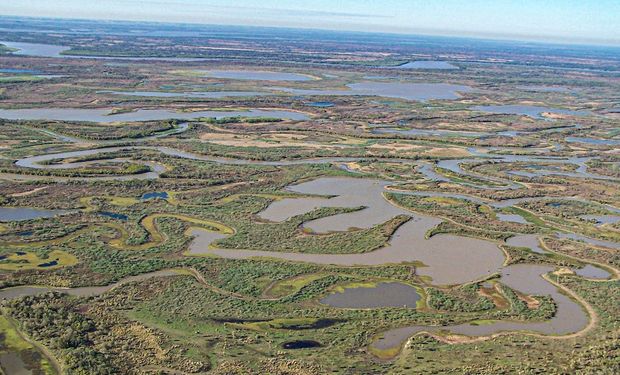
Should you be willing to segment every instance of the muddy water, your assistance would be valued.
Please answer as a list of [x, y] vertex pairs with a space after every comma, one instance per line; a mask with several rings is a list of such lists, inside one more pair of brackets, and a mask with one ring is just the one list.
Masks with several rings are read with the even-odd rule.
[[221, 98], [244, 97], [251, 97], [268, 95], [270, 93], [246, 91], [221, 91], [199, 92], [167, 92], [145, 91], [102, 91], [99, 93], [107, 94], [127, 96], [150, 97], [173, 98]]
[[277, 81], [306, 81], [313, 80], [313, 77], [307, 75], [295, 73], [283, 72], [262, 71], [250, 70], [212, 70], [208, 71], [203, 71], [206, 77], [223, 79], [246, 80]]
[[8, 300], [25, 296], [29, 296], [38, 295], [53, 291], [81, 297], [96, 296], [102, 294], [115, 288], [129, 283], [143, 281], [152, 278], [157, 277], [174, 276], [179, 274], [172, 270], [162, 270], [124, 278], [117, 282], [106, 286], [85, 287], [71, 288], [64, 288], [37, 286], [23, 286], [0, 289], [0, 300]]
[[568, 142], [575, 143], [583, 143], [595, 145], [603, 145], [616, 146], [620, 145], [620, 140], [612, 139], [602, 139], [583, 137], [567, 137], [564, 139]]
[[[526, 171], [510, 171], [511, 174], [520, 175], [527, 177], [542, 177], [552, 175], [580, 178], [588, 178], [606, 180], [618, 180], [617, 178], [608, 176], [600, 175], [588, 172], [586, 163], [591, 159], [589, 158], [570, 157], [566, 158], [541, 157], [518, 155], [496, 155], [482, 154], [470, 149], [471, 152], [480, 157], [487, 158], [486, 162], [509, 163], [513, 163], [517, 162], [526, 163], [556, 163], [560, 165], [572, 164], [578, 167], [572, 172], [557, 170], [553, 170], [553, 166], [547, 169], [541, 165], [539, 170]], [[441, 160], [437, 162], [437, 166], [451, 171], [455, 173], [496, 181], [501, 181], [509, 184], [509, 188], [518, 188], [522, 186], [510, 181], [482, 175], [466, 171], [462, 169], [461, 164], [479, 163], [485, 159], [467, 158], [465, 159], [457, 159]]]
[[584, 242], [591, 245], [604, 247], [612, 249], [620, 249], [620, 243], [609, 241], [597, 239], [573, 233], [556, 233], [557, 236], [562, 239], [568, 239], [576, 241]]
[[165, 61], [188, 62], [204, 61], [204, 58], [185, 58], [163, 57], [113, 57], [109, 56], [75, 55], [63, 55], [62, 52], [67, 51], [71, 48], [67, 46], [34, 43], [16, 42], [10, 42], [0, 41], [0, 43], [12, 48], [16, 48], [20, 49], [12, 54], [17, 55], [44, 57], [66, 58], [81, 59], [91, 59], [114, 60], [126, 60], [149, 61]]
[[588, 220], [595, 220], [598, 226], [605, 224], [612, 224], [620, 222], [620, 216], [618, 215], [584, 215], [579, 217], [583, 218], [581, 219]]
[[27, 367], [29, 367], [24, 361], [21, 356], [19, 352], [8, 352], [0, 354], [0, 366], [2, 374], [17, 375], [29, 375], [34, 374], [32, 370]]
[[79, 121], [107, 123], [121, 121], [150, 121], [170, 119], [194, 119], [202, 117], [214, 118], [237, 117], [260, 117], [279, 118], [295, 120], [307, 120], [308, 116], [299, 112], [279, 110], [261, 110], [253, 109], [246, 111], [213, 111], [177, 112], [170, 110], [146, 109], [142, 109], [132, 112], [114, 114], [110, 114], [110, 109], [56, 108], [31, 108], [27, 109], [0, 109], [0, 118], [12, 120], [46, 120]]
[[451, 137], [463, 137], [474, 138], [485, 137], [491, 135], [491, 133], [481, 132], [457, 131], [446, 130], [428, 129], [419, 129], [415, 128], [411, 129], [385, 128], [377, 128], [372, 130], [372, 134], [386, 134], [409, 135], [414, 135], [431, 136], [440, 137], [444, 136]]
[[534, 234], [528, 234], [526, 235], [519, 235], [509, 238], [506, 242], [507, 245], [515, 247], [525, 247], [531, 249], [534, 253], [544, 254], [548, 252], [541, 247], [538, 235]]
[[42, 218], [47, 218], [59, 215], [65, 214], [69, 211], [61, 210], [55, 210], [39, 209], [31, 208], [9, 207], [0, 207], [0, 222], [19, 221], [29, 220], [33, 219]]
[[333, 307], [346, 308], [377, 308], [388, 307], [415, 308], [420, 296], [414, 287], [405, 284], [394, 282], [383, 282], [371, 287], [363, 287], [345, 288], [344, 291], [330, 294], [320, 300], [320, 303]]
[[526, 91], [539, 92], [545, 92], [549, 93], [553, 92], [562, 93], [568, 93], [573, 91], [569, 88], [568, 87], [554, 86], [549, 86], [533, 85], [530, 85], [526, 86], [517, 86], [517, 89]]
[[523, 224], [527, 224], [527, 222], [522, 216], [515, 214], [510, 214], [496, 213], [497, 217], [500, 221], [511, 222], [519, 223]]
[[70, 47], [54, 45], [33, 43], [14, 42], [10, 42], [0, 41], [0, 44], [4, 44], [8, 47], [18, 49], [18, 51], [12, 53], [15, 55], [34, 56], [49, 57], [62, 57], [60, 53], [69, 49]]
[[592, 265], [588, 264], [582, 268], [575, 270], [575, 273], [580, 276], [587, 278], [596, 279], [607, 279], [611, 277], [611, 273], [599, 267]]
[[224, 164], [239, 165], [258, 165], [277, 166], [290, 165], [331, 163], [348, 162], [358, 160], [358, 158], [323, 158], [283, 161], [261, 161], [207, 156], [165, 147], [132, 146], [112, 147], [48, 154], [30, 157], [18, 160], [15, 164], [23, 167], [39, 169], [49, 169], [74, 168], [81, 163], [64, 163], [61, 165], [48, 165], [40, 163], [55, 159], [66, 159], [76, 157], [97, 155], [97, 154], [121, 151], [140, 150], [153, 150], [158, 151], [166, 155], [187, 159], [206, 161]]
[[[388, 182], [373, 180], [354, 180], [346, 178], [338, 179], [322, 178], [290, 187], [286, 189], [300, 194], [325, 195], [335, 195], [330, 199], [310, 198], [294, 199], [296, 198], [282, 200], [271, 205], [259, 215], [267, 220], [280, 221], [285, 220], [293, 216], [303, 214], [319, 207], [366, 207], [366, 209], [356, 212], [332, 216], [308, 222], [303, 225], [318, 233], [326, 233], [330, 231], [345, 231], [352, 227], [357, 228], [368, 228], [388, 220], [404, 212], [402, 210], [390, 204], [381, 197]], [[346, 216], [346, 221], [341, 219]], [[281, 220], [273, 220], [277, 218]]]
[[454, 70], [459, 69], [459, 67], [450, 63], [446, 61], [430, 61], [423, 60], [425, 61], [419, 60], [421, 61], [412, 61], [392, 68], [395, 69], [416, 69], [420, 70], [424, 69], [424, 70], [428, 69], [439, 70]]
[[476, 106], [471, 108], [471, 110], [490, 113], [523, 115], [538, 119], [545, 119], [542, 115], [544, 113], [549, 113], [579, 116], [583, 116], [589, 113], [585, 111], [575, 111], [550, 107], [526, 105], [491, 105], [487, 106]]
[[[196, 237], [189, 247], [189, 255], [203, 255], [212, 254], [227, 258], [240, 259], [255, 257], [268, 257], [295, 261], [348, 266], [363, 265], [375, 265], [419, 261], [426, 265], [417, 269], [418, 274], [432, 278], [434, 284], [459, 284], [486, 276], [498, 271], [504, 260], [504, 255], [494, 243], [477, 239], [448, 235], [438, 235], [426, 240], [425, 233], [442, 221], [440, 219], [418, 215], [392, 205], [382, 197], [387, 182], [378, 180], [339, 178], [321, 178], [316, 180], [290, 187], [293, 191], [304, 194], [327, 195], [337, 194], [337, 197], [324, 200], [332, 205], [335, 200], [345, 207], [357, 207], [361, 205], [368, 207], [360, 211], [332, 216], [308, 222], [304, 225], [318, 233], [347, 230], [351, 227], [366, 228], [382, 223], [400, 214], [410, 215], [412, 219], [396, 230], [389, 245], [371, 252], [360, 254], [316, 254], [212, 248], [212, 232], [197, 229], [192, 232]], [[275, 208], [269, 208], [262, 213], [263, 217], [282, 220], [310, 211], [317, 206], [317, 198], [299, 198], [280, 201]]]
[[540, 333], [550, 335], [564, 335], [576, 332], [586, 327], [588, 323], [588, 317], [581, 306], [559, 291], [555, 286], [543, 279], [541, 275], [549, 272], [554, 269], [548, 266], [528, 265], [513, 265], [502, 270], [500, 281], [510, 287], [529, 295], [544, 295], [551, 296], [557, 305], [556, 315], [550, 320], [538, 322], [498, 321], [488, 324], [473, 325], [468, 323], [451, 326], [410, 326], [393, 329], [384, 333], [371, 346], [377, 349], [388, 349], [400, 346], [411, 336], [422, 331], [431, 332], [448, 331], [455, 334], [471, 336], [485, 336], [506, 331], [524, 331]]
[[418, 83], [378, 82], [360, 82], [347, 85], [350, 90], [332, 90], [310, 89], [298, 89], [279, 87], [273, 87], [272, 89], [297, 95], [318, 96], [376, 96], [417, 101], [458, 99], [460, 97], [459, 93], [464, 93], [474, 91], [470, 86], [441, 83]]

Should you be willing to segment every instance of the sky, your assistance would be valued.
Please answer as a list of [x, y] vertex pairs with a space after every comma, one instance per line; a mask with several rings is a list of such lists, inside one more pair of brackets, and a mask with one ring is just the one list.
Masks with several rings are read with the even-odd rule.
[[99, 0], [95, 1], [73, 0], [0, 0], [0, 15], [69, 18], [147, 21], [234, 25], [270, 26], [414, 34], [448, 35], [492, 38], [620, 45], [620, 0], [304, 0], [234, 0]]

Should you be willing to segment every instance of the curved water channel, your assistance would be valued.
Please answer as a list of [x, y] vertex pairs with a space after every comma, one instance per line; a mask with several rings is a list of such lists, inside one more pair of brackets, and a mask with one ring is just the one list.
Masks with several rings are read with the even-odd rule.
[[[572, 164], [578, 167], [572, 172], [539, 169], [532, 172], [530, 177], [553, 175], [606, 180], [618, 180], [615, 178], [591, 173], [587, 171], [587, 162], [592, 159], [588, 157], [541, 157], [518, 155], [497, 155], [480, 152], [476, 149], [468, 148], [473, 158], [449, 159], [437, 161], [437, 167], [445, 169], [461, 175], [470, 176], [497, 184], [481, 185], [463, 182], [467, 185], [492, 189], [516, 189], [523, 186], [510, 180], [481, 175], [463, 170], [461, 164], [481, 162], [509, 163], [517, 162]], [[38, 164], [50, 160], [93, 155], [121, 150], [140, 149], [155, 150], [170, 156], [226, 164], [282, 166], [287, 165], [327, 163], [344, 163], [363, 160], [365, 158], [347, 157], [334, 157], [273, 161], [264, 161], [206, 156], [165, 147], [129, 145], [122, 147], [98, 148], [78, 151], [48, 154], [24, 158], [15, 162], [19, 166], [38, 169], [65, 169], [76, 168], [86, 165], [82, 163], [66, 163], [55, 165]], [[266, 111], [254, 110], [249, 112], [228, 112], [210, 111], [196, 112], [181, 117], [190, 118], [199, 114], [204, 114], [210, 117], [247, 116], [270, 116], [295, 119], [304, 119], [306, 115], [298, 112], [282, 111]], [[175, 130], [139, 139], [106, 141], [89, 141], [58, 134], [45, 130], [40, 131], [66, 142], [103, 145], [127, 141], [134, 143], [142, 142], [160, 137], [179, 133], [188, 129], [187, 123], [183, 123]], [[392, 159], [381, 159], [386, 161], [416, 164], [421, 167], [417, 170], [433, 181], [451, 181], [450, 179], [434, 171], [431, 164], [421, 161], [394, 158]], [[109, 123], [112, 116], [117, 121], [122, 114], [109, 116], [107, 110], [84, 110], [91, 114], [72, 114], [82, 121], [92, 121], [100, 118]], [[145, 121], [144, 112], [155, 112], [146, 116], [163, 120], [179, 113], [156, 110], [142, 110], [130, 113], [132, 121]], [[111, 177], [109, 176], [88, 178], [111, 179], [156, 178], [163, 170], [162, 166], [151, 165], [153, 172], [139, 175]], [[47, 114], [33, 111], [31, 119], [52, 118]], [[0, 110], [0, 119], [8, 111], [31, 111], [29, 110]], [[23, 114], [14, 114], [14, 119], [26, 119]], [[93, 119], [91, 111], [97, 112]]]
[[[337, 164], [360, 160], [360, 158], [342, 158], [338, 157], [275, 161], [262, 161], [206, 156], [165, 147], [143, 146], [134, 144], [126, 146], [106, 147], [84, 150], [40, 155], [17, 160], [16, 165], [27, 168], [42, 169], [69, 169], [82, 167], [94, 163], [93, 161], [55, 164], [41, 164], [51, 160], [90, 156], [104, 153], [138, 149], [157, 151], [170, 156], [225, 164], [278, 166], [287, 165], [325, 163], [333, 163]], [[492, 160], [496, 162], [515, 162], [520, 161], [570, 163], [578, 165], [577, 170], [569, 175], [587, 178], [598, 178], [609, 179], [609, 177], [590, 174], [585, 170], [587, 158], [544, 158], [516, 155], [489, 155], [470, 148], [469, 152], [482, 159], [471, 158], [443, 160], [438, 162], [437, 166], [462, 175], [472, 175], [461, 168], [461, 164], [478, 162], [482, 160]], [[428, 192], [399, 192], [416, 195], [445, 196], [474, 201], [478, 203], [488, 204], [496, 208], [509, 207], [525, 201], [538, 200], [543, 198], [523, 198], [506, 200], [498, 202], [489, 202], [474, 197], [455, 194]], [[83, 177], [82, 179], [116, 180], [147, 179], [157, 178], [166, 169], [162, 165], [150, 162], [143, 162], [152, 168], [150, 172], [138, 175]], [[416, 163], [420, 166], [419, 171], [432, 180], [449, 181], [449, 179], [435, 172], [430, 164], [425, 162], [417, 162], [405, 159], [389, 159], [393, 161]], [[613, 248], [620, 248], [619, 244], [612, 242], [595, 239], [573, 234], [559, 234], [560, 237], [583, 241], [595, 245]], [[137, 143], [169, 135], [180, 133], [188, 129], [188, 123], [181, 123], [174, 129], [143, 138], [129, 141]], [[44, 132], [65, 141], [80, 143], [90, 142], [57, 134], [49, 131]], [[517, 188], [522, 186], [510, 181], [507, 186], [487, 187], [492, 189]], [[522, 222], [516, 217], [512, 218], [500, 216], [501, 220]], [[614, 213], [620, 212], [616, 207], [604, 206]], [[109, 161], [127, 161], [126, 157], [108, 160]], [[96, 142], [101, 145], [120, 141], [112, 141]], [[53, 177], [58, 180], [68, 180], [72, 178]], [[317, 194], [332, 194], [329, 190]], [[473, 177], [488, 178], [475, 174]], [[356, 206], [365, 205], [363, 201]], [[283, 203], [275, 202], [276, 206]], [[49, 178], [41, 176], [42, 179]], [[537, 252], [536, 247], [532, 249]]]
[[425, 235], [428, 230], [439, 224], [442, 220], [434, 217], [419, 215], [393, 205], [383, 198], [384, 189], [389, 183], [385, 181], [365, 179], [339, 178], [320, 178], [313, 181], [292, 186], [288, 189], [293, 192], [304, 194], [336, 196], [332, 198], [287, 198], [273, 203], [265, 210], [259, 214], [262, 218], [273, 221], [283, 221], [295, 216], [309, 212], [320, 207], [367, 207], [359, 211], [331, 216], [303, 223], [305, 227], [311, 229], [316, 233], [328, 233], [334, 231], [346, 231], [352, 228], [368, 228], [378, 225], [399, 215], [412, 216], [411, 220], [399, 227], [393, 235], [389, 245], [373, 251], [361, 254], [315, 254], [214, 248], [212, 233], [199, 229], [194, 229], [192, 233], [196, 238], [190, 246], [188, 255], [201, 255], [212, 254], [227, 258], [239, 259], [253, 257], [268, 257], [295, 261], [348, 266], [361, 265], [376, 265], [417, 261], [422, 262], [425, 266], [417, 268], [417, 274], [432, 278], [434, 284], [458, 284], [478, 279], [493, 274], [500, 269], [504, 261], [504, 253], [493, 243], [478, 239], [448, 235], [438, 235], [426, 240]]
[[[313, 197], [309, 198], [285, 199], [275, 202], [259, 215], [266, 220], [282, 221], [320, 207], [367, 207], [359, 211], [322, 218], [305, 223], [306, 227], [317, 233], [348, 230], [352, 228], [370, 228], [403, 213], [413, 218], [396, 230], [388, 246], [363, 254], [316, 254], [245, 250], [219, 249], [212, 244], [224, 235], [196, 229], [192, 233], [196, 236], [189, 249], [189, 255], [211, 254], [234, 259], [257, 257], [268, 257], [295, 261], [352, 266], [421, 261], [425, 266], [415, 268], [418, 274], [432, 279], [432, 283], [437, 285], [458, 284], [484, 278], [494, 273], [499, 273], [501, 282], [514, 289], [529, 295], [547, 295], [553, 297], [558, 311], [552, 319], [542, 322], [497, 321], [486, 324], [462, 324], [450, 326], [408, 326], [389, 330], [371, 345], [377, 349], [388, 349], [399, 346], [414, 334], [424, 331], [433, 333], [443, 331], [470, 336], [486, 336], [505, 331], [524, 331], [555, 335], [563, 335], [579, 331], [588, 325], [588, 317], [580, 305], [559, 291], [557, 287], [540, 276], [553, 271], [553, 267], [525, 264], [503, 267], [504, 255], [495, 243], [478, 239], [449, 235], [440, 235], [425, 239], [426, 232], [441, 222], [441, 219], [417, 214], [390, 204], [382, 197], [388, 182], [379, 180], [340, 178], [323, 178], [293, 186], [288, 189], [300, 194], [334, 196], [330, 198]], [[173, 156], [220, 163], [275, 165], [286, 165], [318, 163], [339, 163], [357, 160], [360, 158], [330, 158], [272, 162], [263, 162], [210, 157], [167, 148], [131, 145], [123, 147], [112, 147], [34, 156], [19, 160], [15, 163], [20, 167], [43, 169], [61, 169], [78, 168], [86, 163], [73, 163], [45, 165], [41, 163], [55, 159], [64, 159], [129, 149], [151, 149]], [[0, 300], [57, 291], [79, 296], [92, 296], [101, 294], [121, 285], [154, 277], [176, 275], [175, 271], [165, 270], [125, 278], [114, 284], [99, 287], [63, 288], [23, 286], [0, 290]], [[590, 158], [537, 158], [526, 155], [474, 155], [502, 162], [547, 162], [576, 164], [579, 168], [573, 172], [540, 171], [540, 175], [553, 174], [584, 178], [612, 179], [608, 177], [587, 173], [585, 164]], [[181, 116], [165, 111], [140, 110], [129, 114], [109, 115], [103, 112], [95, 114], [99, 122], [122, 121], [139, 121], [171, 118], [186, 118], [243, 115], [248, 113], [197, 112]], [[439, 161], [438, 166], [463, 175], [472, 175], [462, 169], [460, 164], [480, 161], [480, 158]], [[42, 117], [27, 110], [0, 110], [0, 117], [9, 118], [49, 119], [50, 113]], [[93, 110], [84, 110], [90, 112], [86, 115], [74, 112], [69, 116], [65, 113], [58, 114], [65, 119], [76, 121], [93, 121]], [[152, 164], [153, 171], [139, 177], [156, 179], [164, 167]], [[583, 276], [603, 277], [595, 270], [585, 267], [580, 271]], [[534, 236], [512, 244], [529, 245], [535, 252]], [[282, 114], [259, 112], [254, 110], [251, 115], [275, 117]], [[137, 176], [114, 176], [107, 179], [131, 179]], [[564, 234], [565, 238], [584, 239], [576, 235]], [[296, 119], [304, 119], [303, 115], [296, 113]], [[598, 242], [602, 247], [611, 243]], [[539, 112], [526, 115], [538, 116]]]
[[0, 289], [0, 300], [8, 300], [25, 296], [31, 296], [38, 295], [50, 292], [58, 292], [81, 297], [87, 297], [96, 296], [104, 293], [118, 287], [129, 283], [147, 280], [151, 278], [158, 277], [179, 275], [179, 273], [173, 270], [162, 270], [124, 278], [115, 283], [103, 286], [80, 287], [74, 288], [69, 288], [42, 286], [19, 286]]
[[[192, 232], [196, 239], [190, 245], [189, 255], [203, 255], [212, 254], [227, 258], [240, 259], [256, 257], [267, 257], [294, 261], [351, 266], [421, 261], [425, 265], [416, 269], [417, 274], [432, 278], [432, 284], [459, 284], [484, 278], [498, 272], [502, 283], [527, 295], [552, 296], [558, 310], [552, 319], [542, 322], [498, 321], [482, 324], [468, 323], [451, 326], [410, 326], [397, 328], [386, 332], [371, 345], [376, 349], [389, 349], [399, 346], [414, 334], [423, 331], [431, 332], [448, 331], [455, 334], [470, 336], [486, 336], [506, 331], [523, 331], [554, 335], [564, 335], [580, 331], [588, 325], [588, 316], [580, 305], [564, 294], [541, 276], [555, 270], [549, 266], [526, 264], [503, 266], [504, 255], [494, 242], [450, 235], [440, 235], [425, 239], [425, 232], [442, 220], [413, 213], [390, 204], [383, 196], [387, 182], [378, 180], [362, 180], [347, 178], [321, 178], [316, 180], [288, 187], [291, 192], [310, 195], [329, 195], [324, 197], [287, 198], [274, 202], [259, 214], [264, 220], [283, 221], [321, 207], [367, 207], [360, 211], [335, 215], [307, 222], [303, 225], [317, 233], [349, 230], [353, 228], [368, 228], [383, 222], [397, 215], [404, 214], [411, 216], [412, 220], [404, 224], [395, 232], [389, 245], [371, 252], [362, 254], [312, 254], [230, 249], [218, 249], [213, 243], [224, 236], [197, 229]], [[605, 271], [590, 265], [575, 272], [585, 277], [605, 279], [611, 276]], [[325, 297], [322, 301], [327, 302], [337, 299], [336, 307], [352, 307], [351, 301], [336, 294]], [[529, 242], [514, 244], [519, 246], [538, 247], [537, 236], [528, 236]]]
[[501, 273], [501, 282], [514, 289], [529, 295], [543, 295], [551, 296], [556, 304], [556, 313], [552, 319], [541, 322], [509, 321], [496, 321], [477, 324], [467, 323], [449, 326], [429, 326], [415, 325], [402, 327], [389, 330], [383, 333], [371, 344], [371, 348], [384, 350], [402, 346], [404, 342], [414, 335], [421, 332], [438, 333], [447, 331], [453, 334], [469, 336], [488, 336], [502, 332], [521, 331], [531, 332], [549, 335], [565, 335], [577, 332], [587, 327], [588, 323], [588, 316], [580, 305], [564, 294], [560, 292], [556, 286], [546, 280], [541, 276], [554, 270], [548, 266], [524, 264], [519, 264], [504, 268]]
[[[458, 284], [484, 278], [494, 273], [502, 275], [500, 281], [514, 289], [529, 295], [550, 295], [557, 304], [557, 313], [552, 320], [541, 322], [518, 322], [500, 321], [482, 325], [464, 324], [448, 327], [408, 326], [388, 331], [372, 345], [379, 350], [397, 346], [416, 332], [447, 330], [454, 333], [473, 336], [484, 336], [504, 331], [524, 330], [549, 334], [565, 334], [578, 331], [587, 325], [588, 319], [581, 307], [540, 276], [551, 271], [551, 267], [525, 264], [503, 267], [504, 256], [496, 244], [488, 241], [450, 235], [442, 235], [424, 238], [426, 231], [439, 223], [440, 219], [419, 215], [392, 205], [382, 195], [389, 182], [376, 180], [345, 178], [322, 178], [290, 187], [290, 191], [301, 194], [328, 195], [332, 198], [309, 197], [299, 198], [288, 198], [275, 202], [259, 214], [266, 220], [281, 221], [310, 211], [319, 207], [350, 207], [367, 206], [360, 211], [335, 215], [307, 222], [306, 226], [318, 233], [348, 230], [352, 227], [368, 228], [381, 223], [397, 215], [404, 214], [411, 216], [412, 220], [401, 226], [394, 234], [390, 245], [365, 254], [311, 254], [213, 248], [213, 242], [224, 235], [196, 229], [192, 232], [196, 237], [190, 246], [189, 255], [199, 255], [212, 254], [233, 259], [257, 257], [266, 257], [323, 264], [334, 264], [350, 266], [421, 261], [425, 266], [417, 268], [418, 274], [432, 278], [434, 284]], [[81, 296], [98, 295], [127, 282], [143, 280], [150, 277], [172, 275], [172, 271], [167, 270], [127, 278], [109, 286], [77, 288], [71, 289], [27, 286], [0, 290], [0, 299], [38, 294], [53, 290]]]
[[[448, 235], [440, 235], [425, 239], [426, 232], [441, 222], [441, 219], [416, 214], [392, 205], [382, 197], [388, 182], [376, 180], [341, 178], [323, 178], [290, 187], [291, 191], [302, 194], [334, 196], [330, 198], [318, 197], [280, 200], [275, 202], [259, 215], [266, 220], [282, 221], [320, 207], [367, 207], [360, 211], [322, 218], [305, 223], [306, 227], [317, 233], [348, 230], [352, 228], [370, 228], [401, 214], [409, 215], [413, 218], [396, 230], [388, 246], [363, 254], [316, 254], [245, 250], [219, 249], [212, 244], [224, 235], [196, 229], [192, 232], [196, 237], [190, 246], [189, 255], [211, 254], [229, 258], [269, 257], [296, 261], [349, 266], [421, 261], [425, 265], [416, 269], [418, 275], [430, 277], [436, 285], [459, 284], [483, 278], [495, 273], [500, 273], [505, 284], [527, 294], [548, 295], [553, 297], [559, 307], [556, 316], [548, 322], [498, 322], [480, 325], [465, 324], [448, 327], [409, 326], [388, 331], [372, 345], [379, 349], [393, 347], [417, 332], [447, 330], [455, 333], [475, 336], [491, 334], [504, 331], [525, 330], [549, 334], [561, 334], [579, 331], [586, 325], [588, 319], [581, 307], [539, 276], [550, 271], [550, 267], [527, 265], [503, 267], [504, 255], [495, 243], [478, 239]], [[46, 161], [92, 155], [122, 150], [139, 149], [157, 150], [167, 155], [219, 163], [241, 164], [286, 165], [313, 163], [343, 163], [360, 158], [329, 158], [268, 162], [210, 157], [163, 147], [129, 145], [34, 156], [18, 160], [16, 165], [28, 168], [51, 169], [77, 168], [85, 163], [41, 164]], [[586, 158], [536, 158], [525, 156], [477, 154], [473, 156], [507, 162], [515, 161], [572, 163], [579, 166], [575, 173], [582, 177], [593, 178], [585, 170]], [[19, 287], [0, 291], [0, 298], [29, 294], [36, 294], [59, 288]], [[479, 162], [478, 158], [439, 161], [438, 166], [458, 173], [468, 175], [459, 164], [470, 162]], [[114, 286], [107, 287], [67, 289], [60, 290], [77, 295], [91, 295], [105, 292]], [[577, 272], [587, 277], [609, 277], [589, 267]], [[520, 244], [518, 236], [513, 245], [525, 245], [535, 251], [542, 250], [533, 244], [534, 237], [525, 239]], [[141, 178], [156, 178], [164, 168], [153, 164], [154, 170]], [[511, 200], [493, 204], [497, 208], [517, 204], [520, 200]], [[151, 273], [127, 279], [126, 282], [151, 277]], [[421, 192], [411, 194], [430, 195], [442, 193]], [[186, 130], [188, 125], [183, 124], [175, 132]], [[137, 176], [104, 177], [105, 178], [134, 178]], [[618, 245], [599, 241], [598, 245]], [[575, 239], [585, 239], [574, 235], [564, 234]]]

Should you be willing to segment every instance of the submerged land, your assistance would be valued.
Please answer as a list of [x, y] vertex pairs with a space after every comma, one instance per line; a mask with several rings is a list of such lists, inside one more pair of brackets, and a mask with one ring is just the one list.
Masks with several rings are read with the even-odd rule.
[[620, 372], [620, 52], [617, 48], [293, 30], [10, 18], [0, 18], [0, 369], [6, 374], [178, 374], [545, 373], [614, 374]]

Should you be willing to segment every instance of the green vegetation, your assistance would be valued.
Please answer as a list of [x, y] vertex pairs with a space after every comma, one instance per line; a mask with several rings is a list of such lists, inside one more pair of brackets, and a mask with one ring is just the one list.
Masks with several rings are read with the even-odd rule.
[[[164, 31], [178, 26], [157, 25], [157, 37], [141, 37], [121, 23], [112, 35], [102, 31], [111, 26], [100, 24], [88, 39], [78, 33], [38, 33], [35, 42], [72, 46], [67, 55], [209, 58], [202, 62], [37, 58], [7, 55], [0, 90], [3, 111], [94, 109], [133, 116], [150, 109], [185, 115], [202, 111], [242, 111], [235, 117], [106, 122], [0, 119], [0, 206], [65, 210], [66, 215], [28, 220], [0, 220], [0, 294], [24, 294], [2, 302], [0, 320], [0, 367], [13, 358], [34, 374], [180, 374], [401, 374], [424, 373], [511, 374], [516, 373], [619, 374], [620, 222], [613, 221], [620, 203], [617, 154], [616, 61], [598, 50], [577, 52], [567, 48], [542, 53], [516, 45], [459, 51], [453, 45], [419, 40], [394, 44], [386, 35], [369, 42], [355, 36], [340, 45], [307, 37], [290, 40], [213, 30], [208, 36], [166, 36]], [[468, 252], [459, 237], [471, 237], [492, 242], [490, 249], [498, 251], [498, 262], [458, 285], [437, 285], [417, 272], [426, 266], [458, 273], [468, 266], [445, 258], [425, 265], [414, 257], [426, 248], [422, 237], [397, 250], [412, 253], [409, 263], [389, 264], [391, 239], [406, 240], [417, 224], [437, 243], [448, 237], [451, 251]], [[361, 179], [377, 179], [376, 186], [392, 185], [383, 194], [388, 204], [405, 209], [403, 216], [360, 202], [342, 207], [321, 207], [316, 197], [293, 192], [290, 187], [325, 177], [350, 177], [353, 190]], [[320, 302], [327, 294], [350, 287], [374, 286], [381, 281], [411, 285], [420, 295], [416, 308], [334, 308]], [[536, 329], [555, 317], [563, 306], [546, 293], [524, 292], [507, 272], [535, 265], [550, 271], [544, 276], [582, 310], [587, 325], [561, 334], [542, 334]], [[276, 89], [342, 91], [359, 81], [390, 85], [414, 83], [466, 84], [474, 89], [449, 100], [353, 95], [301, 95]], [[198, 68], [208, 69], [255, 70], [304, 74], [312, 80], [282, 82], [212, 78]], [[504, 104], [545, 106], [586, 111], [578, 116], [545, 113], [542, 117], [472, 111], [471, 106]], [[219, 98], [109, 95], [111, 90], [168, 92], [257, 91], [268, 95]], [[206, 229], [204, 247], [241, 257], [247, 249], [273, 253], [274, 257], [230, 258], [191, 253], [191, 230]], [[381, 350], [373, 345], [386, 331], [413, 326], [429, 329]], [[424, 58], [453, 59], [459, 70], [399, 69], [399, 64]], [[276, 259], [288, 252], [350, 260], [346, 266]], [[290, 204], [301, 213], [281, 222], [265, 220], [261, 212], [271, 205]], [[250, 109], [293, 111], [308, 114], [309, 120], [243, 116]], [[536, 235], [546, 253], [507, 245], [506, 240], [519, 235]], [[309, 222], [338, 215], [342, 231], [314, 233]], [[349, 214], [381, 217], [363, 228], [347, 227]], [[581, 277], [574, 271], [590, 264], [608, 272], [611, 276]], [[501, 321], [533, 328], [531, 332], [493, 332]], [[466, 337], [450, 330], [456, 325], [485, 335]], [[437, 165], [443, 160], [460, 163], [460, 174]], [[8, 40], [33, 41], [34, 36], [15, 31]], [[558, 237], [557, 233], [584, 235], [587, 242]], [[526, 223], [505, 221], [501, 214], [518, 214]], [[313, 107], [313, 101], [330, 101], [331, 107]], [[58, 77], [53, 79], [37, 78], [33, 70]], [[0, 44], [0, 55], [13, 52]], [[30, 157], [52, 155], [38, 162]], [[301, 342], [312, 347], [293, 348]]]

